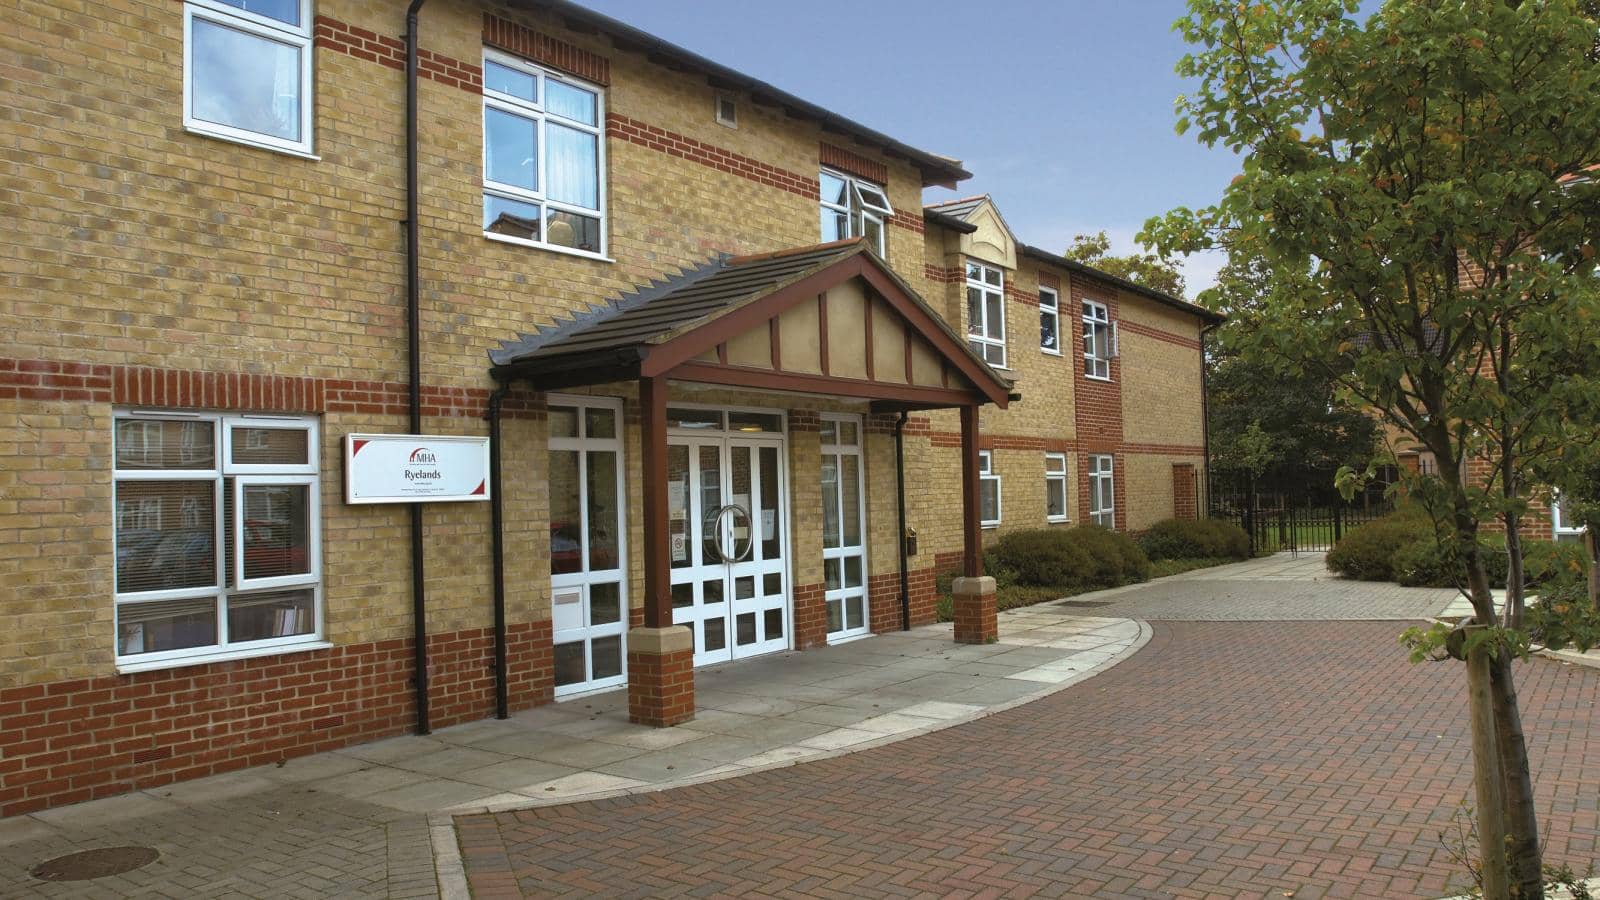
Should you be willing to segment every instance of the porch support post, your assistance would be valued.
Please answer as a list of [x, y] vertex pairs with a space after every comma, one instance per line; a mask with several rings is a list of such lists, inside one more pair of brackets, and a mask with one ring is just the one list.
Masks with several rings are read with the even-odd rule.
[[998, 638], [994, 578], [983, 576], [978, 431], [978, 405], [969, 404], [961, 407], [962, 444], [961, 451], [964, 558], [963, 576], [953, 581], [954, 640], [958, 643], [978, 644], [995, 642]]
[[694, 717], [693, 640], [688, 628], [672, 624], [667, 492], [666, 377], [640, 378], [644, 567], [644, 625], [629, 632], [627, 648], [630, 721], [660, 727], [679, 724]]

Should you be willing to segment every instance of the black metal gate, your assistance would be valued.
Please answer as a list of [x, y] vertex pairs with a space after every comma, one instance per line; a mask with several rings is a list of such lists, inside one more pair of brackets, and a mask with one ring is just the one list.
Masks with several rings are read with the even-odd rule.
[[1352, 528], [1381, 517], [1392, 510], [1393, 503], [1384, 496], [1383, 486], [1379, 485], [1346, 502], [1332, 487], [1331, 474], [1326, 480], [1327, 489], [1313, 486], [1265, 489], [1249, 479], [1214, 478], [1209, 493], [1209, 512], [1212, 517], [1235, 521], [1250, 535], [1252, 555], [1260, 555], [1278, 552], [1327, 551]]

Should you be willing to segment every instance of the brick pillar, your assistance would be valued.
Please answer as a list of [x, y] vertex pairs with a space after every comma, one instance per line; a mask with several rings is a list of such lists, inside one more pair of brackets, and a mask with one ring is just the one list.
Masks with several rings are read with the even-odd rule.
[[996, 596], [996, 583], [991, 576], [955, 578], [953, 584], [954, 639], [958, 644], [981, 644], [992, 643], [998, 640]]
[[695, 711], [692, 633], [685, 626], [671, 626], [663, 628], [641, 627], [630, 630], [627, 643], [629, 711], [630, 722], [657, 727], [670, 727], [693, 719]]

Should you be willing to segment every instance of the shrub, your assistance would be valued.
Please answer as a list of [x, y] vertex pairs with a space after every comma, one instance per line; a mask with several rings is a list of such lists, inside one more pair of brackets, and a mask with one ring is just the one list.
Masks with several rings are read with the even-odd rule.
[[1432, 544], [1435, 540], [1433, 528], [1427, 518], [1408, 511], [1391, 514], [1348, 531], [1327, 554], [1326, 565], [1331, 570], [1351, 579], [1371, 581], [1396, 581], [1396, 557], [1403, 549], [1409, 553], [1412, 545], [1425, 541]]
[[1058, 588], [1105, 587], [1149, 579], [1150, 561], [1130, 537], [1095, 526], [1080, 526], [1072, 529], [1039, 529], [1010, 532], [1000, 538], [985, 556], [987, 571], [1008, 573], [1020, 585]]
[[1582, 545], [1576, 542], [1539, 541], [1524, 541], [1524, 559], [1525, 579], [1529, 585], [1554, 588], [1578, 587], [1586, 583], [1589, 564], [1588, 557]]
[[[1465, 567], [1438, 540], [1430, 521], [1411, 510], [1404, 510], [1352, 530], [1328, 553], [1327, 567], [1348, 577], [1362, 580], [1395, 581], [1405, 586], [1436, 587], [1465, 587], [1466, 581]], [[1527, 587], [1558, 586], [1581, 583], [1587, 572], [1582, 549], [1576, 545], [1524, 539], [1524, 574]], [[1480, 544], [1480, 555], [1491, 587], [1503, 587], [1508, 576], [1509, 558], [1502, 538], [1484, 538]]]
[[1212, 558], [1247, 558], [1249, 554], [1249, 538], [1242, 528], [1233, 523], [1217, 519], [1182, 520], [1168, 519], [1156, 523], [1138, 540], [1149, 560]]

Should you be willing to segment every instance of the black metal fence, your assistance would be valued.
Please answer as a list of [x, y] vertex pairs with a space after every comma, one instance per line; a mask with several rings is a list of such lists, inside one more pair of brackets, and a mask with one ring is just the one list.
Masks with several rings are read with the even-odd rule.
[[1308, 479], [1309, 484], [1299, 487], [1275, 485], [1265, 488], [1247, 479], [1213, 478], [1208, 494], [1210, 517], [1235, 521], [1250, 535], [1252, 554], [1328, 550], [1350, 530], [1384, 515], [1393, 510], [1393, 502], [1384, 496], [1384, 484], [1377, 484], [1350, 501], [1345, 501], [1332, 486], [1333, 479], [1331, 473], [1325, 478]]

